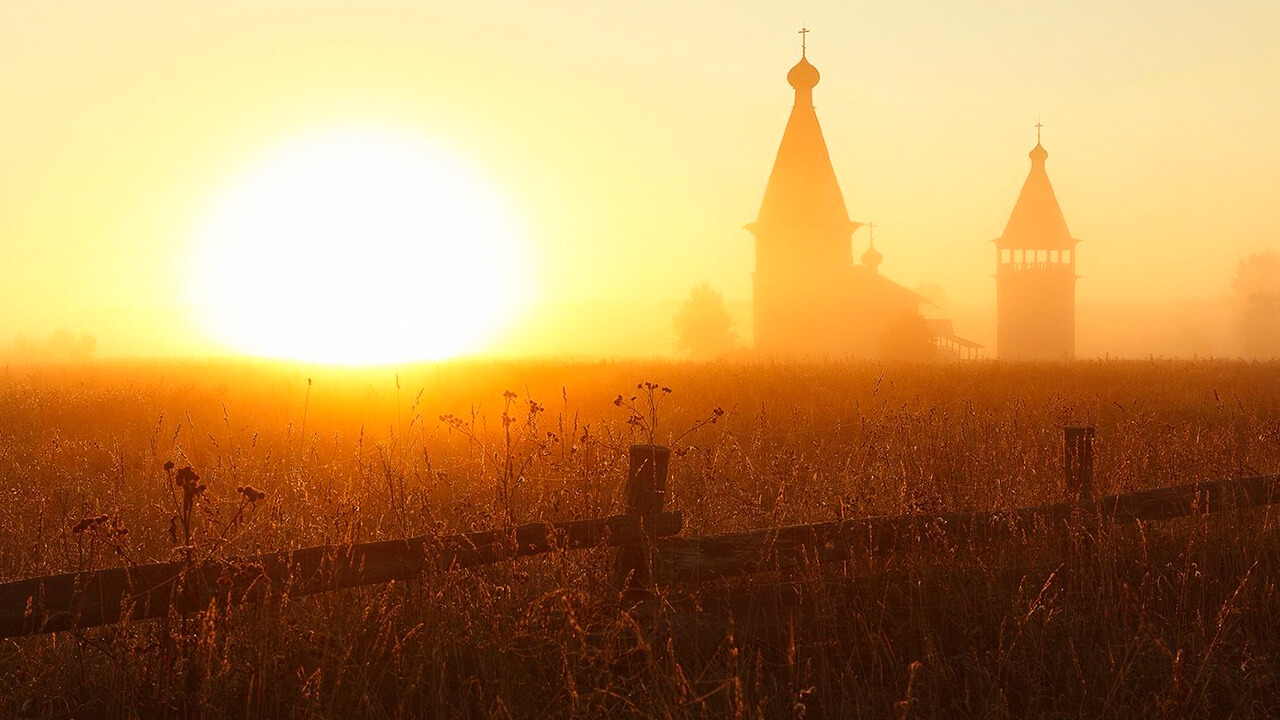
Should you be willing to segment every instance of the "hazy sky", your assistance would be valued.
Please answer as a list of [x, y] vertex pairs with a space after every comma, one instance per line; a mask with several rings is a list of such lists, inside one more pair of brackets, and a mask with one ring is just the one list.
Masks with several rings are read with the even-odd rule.
[[[1079, 249], [1080, 305], [1180, 302], [1223, 295], [1240, 255], [1280, 244], [1280, 2], [955, 2], [633, 3], [222, 0], [218, 2], [6, 0], [0, 11], [0, 338], [61, 328], [99, 333], [104, 352], [179, 351], [198, 336], [182, 315], [190, 247], [214, 199], [260, 156], [298, 135], [335, 126], [384, 126], [424, 135], [464, 156], [508, 198], [527, 227], [541, 289], [537, 302], [666, 303], [705, 277], [731, 298], [749, 300], [753, 240], [741, 226], [754, 218], [793, 97], [784, 75], [799, 56], [798, 27], [809, 25], [809, 58], [823, 74], [814, 99], [852, 217], [876, 223], [884, 273], [907, 285], [936, 281], [957, 306], [994, 307], [994, 238], [1000, 234], [1027, 171], [1037, 117], [1042, 118], [1049, 173]], [[863, 229], [855, 235], [855, 257], [867, 246]]]

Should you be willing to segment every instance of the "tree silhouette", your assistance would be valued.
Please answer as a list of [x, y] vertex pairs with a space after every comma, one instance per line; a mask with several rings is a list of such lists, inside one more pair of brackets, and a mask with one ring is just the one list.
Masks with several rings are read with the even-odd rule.
[[708, 282], [704, 281], [693, 287], [673, 317], [678, 349], [696, 358], [711, 358], [725, 353], [737, 348], [737, 338], [733, 328], [733, 322], [721, 293], [710, 286]]
[[927, 361], [938, 359], [938, 352], [934, 340], [934, 335], [923, 317], [916, 313], [903, 315], [890, 326], [885, 335], [881, 338], [880, 349], [881, 357], [893, 360]]
[[1236, 304], [1237, 329], [1240, 333], [1241, 347], [1246, 355], [1254, 357], [1280, 357], [1280, 256], [1274, 249], [1258, 253], [1253, 253], [1239, 262], [1232, 286]]
[[97, 339], [87, 334], [76, 336], [64, 327], [45, 339], [32, 339], [20, 334], [16, 336], [9, 354], [15, 360], [26, 362], [83, 363], [91, 360], [97, 346]]

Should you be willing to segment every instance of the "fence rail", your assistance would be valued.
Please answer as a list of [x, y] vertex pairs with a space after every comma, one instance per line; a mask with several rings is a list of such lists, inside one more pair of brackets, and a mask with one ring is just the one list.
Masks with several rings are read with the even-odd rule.
[[0, 638], [32, 635], [198, 611], [216, 600], [224, 604], [251, 602], [272, 596], [298, 596], [417, 577], [427, 573], [487, 565], [518, 557], [603, 546], [618, 547], [614, 578], [625, 602], [641, 601], [657, 582], [696, 582], [818, 562], [842, 561], [923, 542], [975, 543], [1078, 523], [1087, 530], [1106, 522], [1152, 521], [1258, 507], [1280, 502], [1280, 474], [1208, 481], [1093, 499], [1092, 494], [1093, 428], [1068, 427], [1064, 437], [1065, 494], [1071, 501], [1009, 511], [867, 518], [677, 539], [683, 522], [680, 512], [664, 512], [669, 449], [652, 444], [631, 447], [625, 515], [560, 523], [533, 523], [512, 529], [281, 551], [247, 558], [197, 563], [174, 562], [41, 577], [0, 584]]
[[347, 545], [326, 545], [224, 561], [208, 561], [192, 567], [181, 561], [32, 578], [0, 585], [0, 639], [166, 616], [172, 609], [182, 612], [200, 610], [216, 598], [230, 604], [250, 602], [272, 594], [298, 596], [417, 577], [431, 571], [444, 571], [493, 564], [509, 558], [602, 546], [625, 546], [678, 533], [683, 525], [680, 513], [662, 513], [647, 517], [624, 515], [562, 523], [533, 523], [505, 531], [489, 531], [438, 537], [429, 536]]
[[1059, 503], [1000, 512], [958, 513], [865, 518], [690, 538], [668, 538], [655, 543], [655, 575], [668, 582], [697, 582], [767, 570], [782, 569], [817, 562], [843, 561], [860, 556], [886, 554], [909, 543], [927, 542], [949, 545], [985, 542], [1038, 531], [1059, 529], [1074, 521], [1087, 529], [1101, 522], [1151, 521], [1259, 507], [1280, 502], [1280, 474], [1234, 479], [1222, 479], [1109, 496], [1096, 501]]

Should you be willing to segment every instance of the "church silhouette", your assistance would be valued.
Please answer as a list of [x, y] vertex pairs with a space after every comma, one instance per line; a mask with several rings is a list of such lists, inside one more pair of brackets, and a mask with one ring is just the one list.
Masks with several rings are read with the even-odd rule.
[[1074, 358], [1075, 246], [1080, 241], [1071, 237], [1045, 168], [1048, 152], [1041, 146], [1037, 122], [1037, 144], [1029, 154], [1032, 166], [1003, 234], [994, 240], [997, 251], [997, 352], [1001, 359], [1030, 360], [1069, 360]]
[[[806, 43], [802, 43], [802, 57], [786, 76], [796, 95], [768, 181], [756, 220], [745, 226], [755, 238], [755, 270], [753, 274], [753, 321], [756, 352], [774, 356], [895, 357], [918, 359], [969, 359], [977, 357], [984, 346], [955, 334], [950, 319], [925, 319], [921, 308], [933, 305], [928, 299], [880, 273], [883, 255], [876, 247], [870, 224], [867, 249], [855, 264], [851, 239], [863, 223], [851, 221], [813, 104], [813, 92], [821, 76], [808, 59]], [[1044, 170], [1045, 150], [1038, 144], [1032, 154], [1033, 167], [1003, 235], [997, 241], [998, 355], [1018, 359], [1056, 359], [1072, 357], [1074, 350], [1074, 246]]]

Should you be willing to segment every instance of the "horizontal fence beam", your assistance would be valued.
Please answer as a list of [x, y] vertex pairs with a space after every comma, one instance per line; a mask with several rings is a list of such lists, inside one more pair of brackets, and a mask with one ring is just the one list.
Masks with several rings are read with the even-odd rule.
[[677, 534], [683, 525], [680, 513], [664, 513], [643, 518], [633, 514], [561, 523], [532, 523], [505, 531], [497, 530], [439, 537], [433, 536], [338, 546], [320, 546], [223, 561], [210, 561], [194, 567], [174, 562], [41, 577], [0, 584], [0, 639], [166, 616], [171, 609], [186, 613], [207, 607], [216, 597], [228, 604], [251, 602], [270, 596], [298, 596], [417, 577], [425, 573], [481, 566], [508, 559], [564, 550], [630, 545]]
[[898, 516], [839, 521], [692, 538], [673, 538], [683, 527], [680, 513], [662, 513], [646, 518], [630, 515], [553, 524], [535, 523], [509, 530], [299, 549], [191, 566], [175, 562], [42, 577], [0, 584], [0, 637], [31, 635], [164, 616], [171, 611], [188, 612], [205, 608], [215, 597], [228, 604], [251, 602], [271, 596], [298, 596], [416, 577], [429, 572], [475, 567], [553, 551], [640, 544], [655, 537], [654, 574], [662, 582], [699, 581], [882, 553], [922, 541], [952, 544], [978, 542], [1063, 526], [1072, 520], [1150, 521], [1258, 507], [1280, 502], [1280, 476], [1271, 475], [1196, 483], [1105, 497], [1090, 503], [1062, 503], [997, 512]]
[[1088, 503], [1062, 503], [998, 512], [915, 515], [858, 519], [691, 538], [669, 538], [658, 542], [654, 549], [655, 575], [664, 582], [694, 582], [822, 562], [840, 561], [871, 554], [883, 554], [910, 543], [930, 542], [951, 544], [983, 541], [1018, 535], [1032, 530], [1062, 527], [1073, 518], [1095, 518], [1119, 522], [1148, 521], [1251, 508], [1280, 502], [1280, 476], [1268, 475], [1237, 479], [1217, 480], [1110, 496]]

